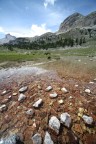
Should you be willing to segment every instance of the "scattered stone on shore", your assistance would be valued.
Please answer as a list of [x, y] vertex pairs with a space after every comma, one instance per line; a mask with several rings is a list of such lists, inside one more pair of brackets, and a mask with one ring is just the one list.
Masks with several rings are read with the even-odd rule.
[[86, 124], [87, 124], [91, 125], [93, 122], [93, 118], [86, 115], [82, 115], [84, 116], [82, 117]]
[[77, 83], [75, 86], [76, 87], [78, 87]]
[[60, 121], [56, 118], [58, 117], [52, 116], [49, 121], [49, 127], [55, 131], [57, 135], [58, 134], [59, 134], [60, 125]]
[[15, 92], [11, 95], [16, 96], [18, 94]]
[[35, 134], [32, 138], [33, 144], [42, 144], [42, 138], [40, 134], [39, 133]]
[[21, 93], [18, 98], [19, 103], [20, 102], [23, 102], [26, 98], [26, 96], [25, 95]]
[[63, 104], [64, 103], [64, 99], [63, 101], [62, 99], [58, 101], [59, 104]]
[[42, 101], [44, 100], [40, 99], [34, 103], [33, 106], [33, 107], [37, 108], [41, 106], [40, 105], [44, 102]]
[[29, 117], [33, 117], [34, 113], [34, 110], [32, 109], [30, 109], [26, 111], [27, 116]]
[[82, 117], [84, 112], [84, 108], [81, 108], [80, 106], [78, 116], [81, 117]]
[[4, 104], [0, 106], [0, 112], [6, 111], [7, 110], [7, 106]]
[[65, 125], [65, 126], [69, 128], [71, 124], [71, 119], [70, 115], [66, 112], [64, 114], [63, 112], [60, 116], [60, 119], [61, 123]]
[[7, 92], [5, 89], [1, 94], [2, 96], [6, 94]]
[[9, 99], [5, 98], [7, 99], [3, 99], [1, 102], [1, 104], [5, 104], [9, 102]]
[[44, 144], [54, 144], [49, 133], [47, 132], [46, 132], [44, 140]]
[[61, 87], [61, 91], [64, 93], [68, 93], [68, 91], [64, 86], [62, 89]]
[[50, 98], [55, 98], [59, 95], [58, 94], [54, 92], [55, 93], [50, 94]]
[[47, 93], [48, 92], [52, 90], [52, 86], [48, 86], [46, 89]]
[[90, 92], [90, 89], [85, 89], [85, 92], [89, 94], [90, 94], [91, 90]]
[[25, 86], [19, 89], [20, 94], [21, 93], [23, 93], [27, 91], [28, 87], [26, 86]]
[[90, 81], [89, 84], [94, 84], [94, 82], [92, 81]]

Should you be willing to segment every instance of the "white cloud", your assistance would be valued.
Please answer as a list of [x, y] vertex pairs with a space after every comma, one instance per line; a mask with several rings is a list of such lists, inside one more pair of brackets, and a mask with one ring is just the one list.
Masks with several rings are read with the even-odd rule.
[[4, 31], [3, 27], [0, 27], [0, 32], [3, 33]]
[[51, 32], [51, 30], [46, 28], [46, 24], [41, 24], [41, 26], [36, 25], [32, 25], [31, 28], [31, 32], [33, 36], [37, 35], [41, 35], [47, 32]]
[[45, 9], [48, 5], [48, 4], [53, 5], [55, 5], [53, 4], [57, 1], [55, 0], [45, 0], [44, 3], [44, 5]]

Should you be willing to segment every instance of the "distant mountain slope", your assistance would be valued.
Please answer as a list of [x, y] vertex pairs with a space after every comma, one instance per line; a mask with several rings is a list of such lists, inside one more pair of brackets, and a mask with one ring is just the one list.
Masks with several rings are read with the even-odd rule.
[[0, 39], [0, 44], [10, 43], [9, 42], [16, 39], [16, 37], [9, 34], [6, 34], [5, 37], [6, 38]]
[[71, 29], [76, 28], [91, 27], [95, 25], [96, 25], [96, 11], [94, 12], [93, 12], [86, 16], [84, 16], [78, 13], [75, 13], [71, 15], [62, 22], [59, 29], [58, 33], [60, 33], [68, 31]]

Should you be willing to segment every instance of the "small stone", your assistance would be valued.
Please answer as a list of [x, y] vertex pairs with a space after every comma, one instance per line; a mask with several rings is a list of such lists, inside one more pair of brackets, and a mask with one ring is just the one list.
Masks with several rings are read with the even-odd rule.
[[48, 86], [46, 89], [47, 92], [52, 90], [52, 86]]
[[55, 98], [59, 95], [58, 94], [54, 92], [55, 93], [50, 94], [50, 98]]
[[28, 109], [30, 110], [26, 111], [26, 114], [30, 117], [32, 117], [34, 114], [34, 110], [33, 109]]
[[63, 104], [64, 102], [62, 99], [58, 101], [59, 104]]
[[8, 98], [9, 99], [13, 98], [12, 97], [11, 94]]
[[91, 92], [90, 89], [85, 89], [85, 92], [89, 94]]
[[60, 119], [61, 123], [62, 123], [69, 128], [71, 123], [71, 119], [70, 115], [66, 112], [67, 113], [63, 113], [60, 115]]
[[78, 85], [75, 85], [75, 87], [78, 87]]
[[92, 81], [96, 82], [96, 78]]
[[86, 124], [87, 124], [91, 125], [93, 122], [93, 118], [86, 115], [82, 115], [84, 116], [82, 117]]
[[7, 110], [7, 106], [4, 104], [0, 106], [0, 112], [6, 111]]
[[49, 127], [55, 131], [57, 135], [58, 133], [59, 135], [60, 124], [59, 120], [56, 118], [58, 117], [52, 116], [50, 120], [49, 121]]
[[38, 89], [41, 90], [42, 90], [42, 88], [39, 84], [38, 86]]
[[2, 96], [6, 94], [7, 92], [5, 89], [1, 94]]
[[1, 104], [5, 104], [9, 102], [9, 99], [6, 99], [2, 100]]
[[69, 99], [72, 99], [74, 97], [70, 96]]
[[83, 113], [78, 113], [78, 116], [81, 117], [83, 116]]
[[40, 134], [38, 133], [36, 134], [32, 137], [33, 143], [34, 144], [42, 144], [42, 138]]
[[14, 96], [15, 96], [18, 94], [16, 93], [11, 94]]
[[21, 93], [19, 96], [18, 100], [19, 102], [23, 102], [26, 98], [26, 96], [25, 95]]
[[89, 84], [94, 84], [94, 82], [92, 81], [90, 81]]
[[25, 90], [26, 92], [28, 88], [29, 87], [25, 86], [19, 89], [20, 94], [21, 93], [25, 92]]
[[84, 112], [84, 108], [79, 108], [79, 113], [83, 113]]
[[44, 140], [44, 144], [54, 144], [49, 133], [47, 132], [46, 132]]
[[40, 99], [34, 103], [33, 106], [33, 107], [37, 108], [44, 102], [42, 101], [44, 100]]
[[61, 91], [64, 93], [68, 93], [68, 91], [64, 86], [62, 89], [61, 87]]

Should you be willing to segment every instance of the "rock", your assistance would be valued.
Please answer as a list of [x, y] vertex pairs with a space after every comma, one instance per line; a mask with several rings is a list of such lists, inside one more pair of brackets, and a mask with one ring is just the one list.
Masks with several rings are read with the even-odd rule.
[[5, 89], [1, 94], [2, 96], [8, 93], [7, 92]]
[[69, 99], [72, 99], [74, 97], [70, 96]]
[[92, 81], [90, 81], [89, 84], [94, 84], [94, 82]]
[[5, 104], [9, 102], [9, 99], [6, 99], [2, 100], [1, 104]]
[[44, 100], [40, 99], [34, 103], [33, 106], [33, 107], [37, 108], [44, 102], [42, 101]]
[[32, 137], [33, 143], [34, 144], [42, 144], [42, 139], [40, 134], [38, 133], [36, 134]]
[[63, 104], [64, 102], [62, 99], [58, 101], [59, 104]]
[[68, 91], [64, 86], [62, 89], [61, 87], [61, 91], [64, 93], [68, 93]]
[[87, 124], [91, 125], [93, 122], [93, 118], [86, 115], [82, 115], [84, 116], [82, 117], [86, 124]]
[[54, 144], [49, 133], [47, 132], [46, 132], [44, 140], [44, 144]]
[[14, 92], [12, 95], [15, 96], [18, 94]]
[[46, 89], [47, 92], [51, 90], [52, 90], [52, 86], [48, 86]]
[[67, 113], [63, 113], [60, 115], [60, 119], [61, 123], [62, 123], [69, 128], [71, 123], [71, 119], [70, 115], [66, 112]]
[[78, 87], [77, 83], [75, 86], [76, 87]]
[[4, 104], [0, 106], [0, 112], [6, 111], [7, 110], [7, 106]]
[[18, 143], [23, 144], [24, 144], [21, 139], [20, 136], [19, 136], [15, 134], [13, 135], [12, 135], [3, 139], [0, 140], [0, 144], [20, 144]]
[[26, 98], [26, 96], [25, 95], [21, 93], [18, 98], [19, 103], [20, 102], [23, 102]]
[[56, 118], [58, 117], [52, 116], [50, 120], [49, 121], [49, 127], [55, 131], [57, 135], [58, 133], [59, 135], [60, 124], [59, 120]]
[[96, 82], [96, 78], [92, 81], [95, 82]]
[[54, 92], [55, 93], [50, 94], [50, 98], [55, 98], [59, 95], [58, 94]]
[[29, 116], [27, 117], [32, 117], [34, 114], [34, 110], [32, 109], [28, 109], [30, 110], [26, 111], [26, 114]]
[[25, 86], [19, 89], [20, 94], [21, 93], [25, 92], [25, 90], [26, 92], [28, 88], [29, 87]]
[[89, 94], [90, 94], [91, 90], [90, 92], [90, 89], [85, 89], [85, 92]]

